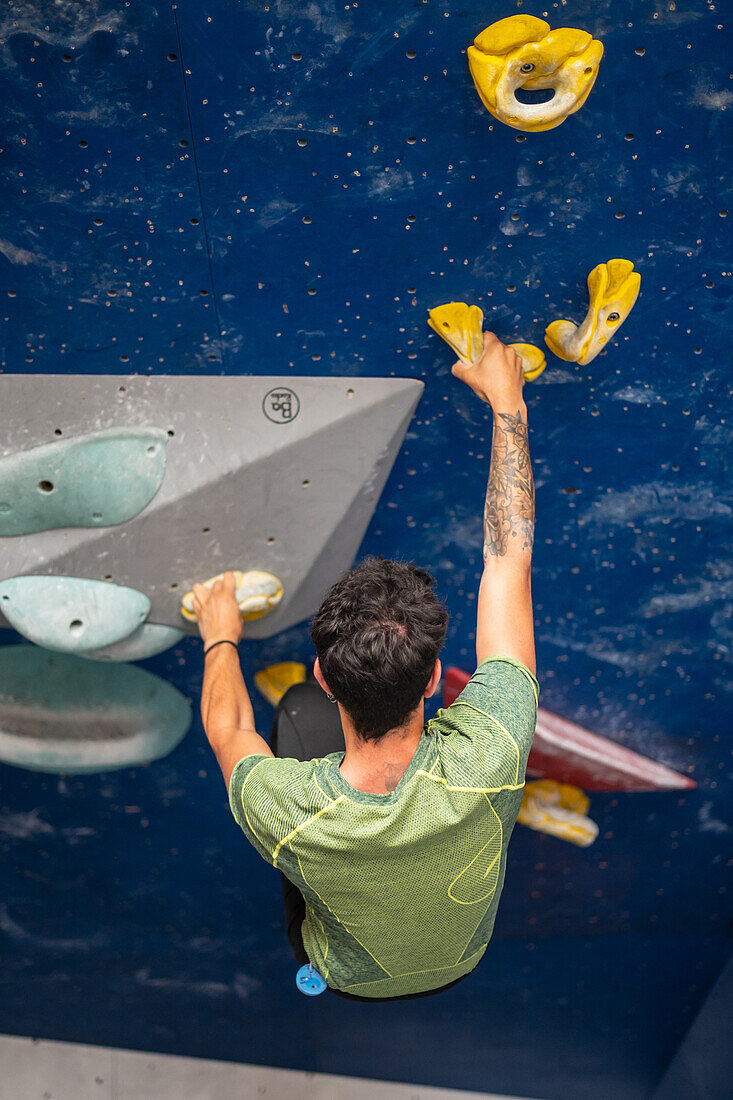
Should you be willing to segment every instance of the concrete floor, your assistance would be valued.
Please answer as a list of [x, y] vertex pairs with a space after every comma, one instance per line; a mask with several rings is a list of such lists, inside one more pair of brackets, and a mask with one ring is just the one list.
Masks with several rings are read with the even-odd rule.
[[237, 1064], [10, 1036], [0, 1036], [0, 1100], [232, 1100], [264, 1097], [268, 1100], [511, 1100], [494, 1094], [452, 1090]]

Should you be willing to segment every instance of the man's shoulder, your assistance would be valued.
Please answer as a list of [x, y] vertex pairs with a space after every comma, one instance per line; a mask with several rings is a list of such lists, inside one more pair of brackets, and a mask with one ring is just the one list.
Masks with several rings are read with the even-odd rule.
[[275, 757], [265, 754], [251, 754], [242, 758], [235, 766], [230, 781], [230, 795], [248, 796], [256, 791], [262, 791], [271, 793], [280, 792], [281, 797], [288, 794], [295, 800], [317, 787], [319, 774], [323, 775], [329, 769], [331, 757], [338, 757], [338, 752], [327, 756], [303, 761], [289, 757]]

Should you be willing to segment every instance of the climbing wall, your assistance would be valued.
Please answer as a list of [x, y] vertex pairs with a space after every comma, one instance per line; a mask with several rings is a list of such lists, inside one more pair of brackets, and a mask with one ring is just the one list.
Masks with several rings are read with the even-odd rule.
[[[0, 944], [3, 954], [0, 1031], [548, 1098], [651, 1096], [727, 958], [730, 903], [730, 594], [729, 368], [725, 308], [730, 296], [730, 17], [723, 4], [696, 0], [569, 0], [544, 9], [525, 0], [411, 3], [254, 0], [149, 5], [17, 0], [0, 13], [2, 103], [0, 264], [3, 373], [36, 375], [40, 401], [49, 375], [223, 376], [412, 379], [426, 387], [360, 550], [413, 559], [433, 571], [452, 614], [446, 663], [470, 667], [490, 434], [488, 411], [449, 374], [453, 355], [426, 324], [427, 310], [451, 300], [477, 304], [500, 339], [540, 345], [550, 321], [584, 318], [587, 273], [612, 257], [630, 259], [641, 276], [640, 299], [616, 336], [587, 367], [548, 356], [545, 372], [526, 388], [537, 489], [534, 588], [542, 707], [696, 780], [694, 792], [592, 793], [590, 811], [600, 835], [587, 850], [518, 826], [488, 966], [440, 998], [373, 1007], [300, 997], [283, 928], [278, 878], [248, 847], [231, 822], [220, 777], [197, 722], [172, 752], [147, 767], [90, 775], [51, 776], [0, 765]], [[587, 31], [605, 47], [596, 83], [581, 109], [548, 132], [521, 132], [498, 121], [485, 109], [468, 73], [466, 48], [489, 23], [519, 12]], [[196, 704], [201, 684], [200, 645], [190, 637], [142, 665]], [[305, 624], [245, 646], [245, 673], [275, 661], [312, 656]], [[259, 727], [266, 734], [272, 711], [257, 701]]]

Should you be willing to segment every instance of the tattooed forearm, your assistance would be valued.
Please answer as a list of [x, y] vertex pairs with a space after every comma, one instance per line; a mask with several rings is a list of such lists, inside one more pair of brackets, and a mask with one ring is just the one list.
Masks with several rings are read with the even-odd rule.
[[520, 412], [516, 414], [494, 414], [493, 440], [490, 473], [487, 488], [484, 516], [484, 562], [491, 556], [503, 556], [514, 551], [531, 551], [533, 542], [535, 509], [534, 484], [529, 451], [527, 425]]

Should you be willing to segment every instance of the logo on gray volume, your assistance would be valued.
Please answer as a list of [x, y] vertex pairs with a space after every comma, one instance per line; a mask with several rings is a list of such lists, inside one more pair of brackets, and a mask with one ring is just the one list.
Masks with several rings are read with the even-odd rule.
[[298, 396], [291, 389], [284, 387], [279, 387], [268, 392], [263, 400], [263, 412], [270, 421], [280, 424], [290, 422], [296, 418], [300, 410], [300, 404]]

